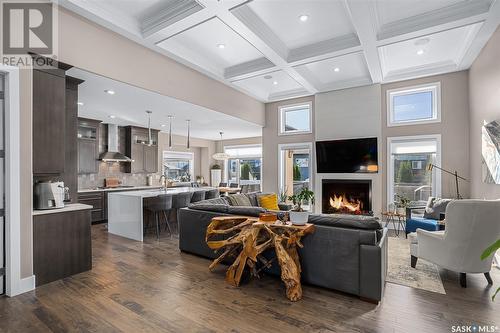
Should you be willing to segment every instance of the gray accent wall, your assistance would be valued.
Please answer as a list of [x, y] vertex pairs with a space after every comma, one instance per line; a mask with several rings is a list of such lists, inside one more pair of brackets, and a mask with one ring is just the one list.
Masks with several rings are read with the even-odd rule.
[[498, 28], [473, 64], [469, 71], [470, 125], [470, 163], [471, 197], [475, 198], [496, 199], [500, 199], [500, 185], [483, 183], [482, 179], [481, 164], [481, 128], [484, 121], [488, 122], [500, 119], [500, 28]]

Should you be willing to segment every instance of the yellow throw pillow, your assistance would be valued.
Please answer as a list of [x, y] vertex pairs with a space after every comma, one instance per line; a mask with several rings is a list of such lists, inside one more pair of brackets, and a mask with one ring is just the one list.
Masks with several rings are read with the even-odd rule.
[[270, 210], [279, 211], [278, 200], [277, 194], [265, 194], [267, 195], [262, 195], [258, 197], [259, 206], [265, 209]]

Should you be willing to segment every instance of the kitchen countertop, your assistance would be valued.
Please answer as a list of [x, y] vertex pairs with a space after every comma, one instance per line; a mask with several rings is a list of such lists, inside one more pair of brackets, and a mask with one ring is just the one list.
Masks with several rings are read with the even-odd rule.
[[158, 189], [156, 190], [143, 190], [131, 191], [121, 192], [113, 195], [129, 196], [142, 197], [142, 198], [149, 197], [154, 197], [158, 196], [162, 194], [176, 194], [188, 192], [205, 191], [210, 190], [216, 188], [210, 187], [203, 187], [199, 188], [187, 187], [179, 187], [175, 188], [167, 188], [167, 191]]
[[102, 188], [84, 189], [80, 189], [79, 188], [78, 193], [83, 193], [100, 192], [121, 191], [128, 191], [141, 190], [154, 189], [158, 189], [162, 187], [160, 186], [148, 186], [144, 185], [146, 186], [123, 187], [113, 188]]
[[94, 206], [84, 204], [76, 203], [74, 204], [68, 204], [66, 205], [62, 208], [51, 209], [43, 210], [33, 210], [32, 215], [34, 216], [59, 213], [74, 211], [90, 209], [94, 208], [92, 207]]

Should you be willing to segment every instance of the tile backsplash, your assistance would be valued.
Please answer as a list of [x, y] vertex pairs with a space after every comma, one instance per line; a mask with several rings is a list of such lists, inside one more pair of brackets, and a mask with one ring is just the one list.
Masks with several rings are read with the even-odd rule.
[[[97, 174], [84, 174], [78, 175], [78, 190], [86, 189], [90, 189], [104, 186], [104, 179], [108, 177], [115, 177], [122, 181], [122, 185], [135, 186], [143, 186], [147, 184], [147, 178], [148, 174], [137, 174], [125, 173], [125, 163], [112, 162], [99, 162], [99, 169]], [[107, 150], [107, 126], [101, 123], [100, 127], [99, 150], [100, 153]], [[119, 131], [118, 150], [123, 153], [125, 153], [125, 128], [119, 126]], [[153, 178], [153, 185], [159, 184], [160, 173], [156, 174], [152, 174]]]

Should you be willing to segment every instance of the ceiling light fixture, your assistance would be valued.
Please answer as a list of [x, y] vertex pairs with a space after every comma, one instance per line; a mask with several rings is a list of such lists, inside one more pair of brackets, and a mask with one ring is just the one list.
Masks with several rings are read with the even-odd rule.
[[[220, 152], [213, 154], [212, 157], [214, 160], [220, 161], [224, 161], [229, 159], [229, 155], [227, 153], [223, 152]], [[222, 131], [219, 132], [221, 139], [221, 147], [224, 147], [223, 143], [222, 138], [224, 132]]]
[[264, 78], [265, 79], [267, 80], [272, 79], [272, 76], [270, 75], [265, 75]]
[[190, 120], [188, 120], [190, 119], [186, 120], [187, 124], [187, 146], [186, 144], [187, 149], [190, 149]]
[[114, 119], [117, 117], [114, 115], [110, 115], [109, 118]]
[[222, 49], [226, 48], [225, 47], [225, 44], [217, 44], [217, 48]]
[[115, 91], [111, 90], [104, 90], [104, 92], [110, 95], [114, 95], [115, 93]]
[[153, 144], [151, 128], [151, 117], [152, 111], [146, 110], [145, 112], [147, 113], [148, 117], [148, 146], [152, 146]]
[[333, 70], [335, 71], [333, 72], [338, 72], [341, 70], [337, 67], [336, 66]]
[[161, 127], [166, 127], [166, 125], [165, 124], [161, 124]]
[[82, 102], [77, 102], [77, 105], [82, 106], [85, 104]]
[[168, 116], [169, 120], [169, 131], [168, 144], [169, 148], [172, 148], [172, 122], [173, 116], [171, 115]]
[[423, 55], [424, 54], [424, 50], [423, 49], [419, 49], [417, 52], [417, 55]]
[[304, 14], [299, 16], [299, 20], [302, 22], [306, 22], [309, 18], [309, 16]]
[[277, 81], [273, 81], [273, 85], [278, 85], [278, 82]]

